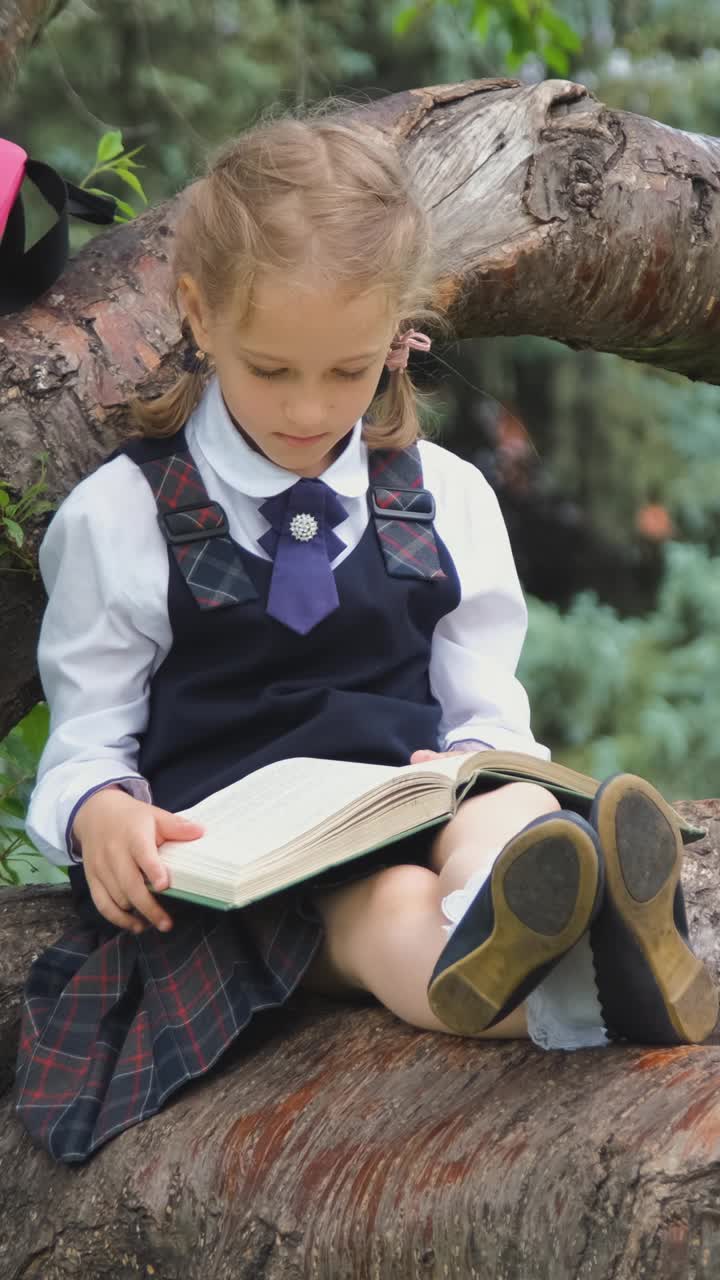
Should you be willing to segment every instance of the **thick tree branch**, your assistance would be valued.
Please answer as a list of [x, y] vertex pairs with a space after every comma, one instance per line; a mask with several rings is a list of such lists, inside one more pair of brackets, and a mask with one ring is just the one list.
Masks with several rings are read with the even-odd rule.
[[[608, 109], [578, 84], [553, 80], [528, 88], [508, 79], [409, 90], [357, 110], [393, 136], [433, 214], [438, 251], [438, 300], [447, 304], [458, 337], [527, 333], [550, 336], [570, 345], [614, 352], [713, 382], [720, 381], [720, 289], [720, 141], [673, 130], [653, 120]], [[127, 225], [98, 236], [70, 263], [59, 285], [34, 308], [0, 321], [0, 471], [23, 489], [33, 477], [33, 456], [41, 447], [50, 451], [54, 492], [62, 497], [112, 446], [124, 426], [126, 397], [137, 387], [152, 395], [176, 374], [180, 332], [169, 294], [168, 252], [179, 202], [170, 200]], [[0, 674], [0, 736], [36, 698], [33, 657], [41, 599], [40, 588], [0, 574], [1, 637], [10, 657]]]
[[[503, 1276], [511, 1280], [650, 1280], [715, 1280], [720, 1271], [718, 1045], [664, 1049], [623, 1046], [577, 1053], [544, 1053], [523, 1042], [487, 1044], [412, 1029], [375, 1004], [357, 1006], [295, 996], [285, 1010], [263, 1016], [208, 1076], [182, 1090], [159, 1114], [108, 1142], [85, 1168], [58, 1166], [33, 1146], [11, 1109], [11, 1092], [0, 1103], [0, 1275], [55, 1280], [77, 1274], [88, 1280], [156, 1274], [166, 1280], [198, 1280], [210, 1276], [335, 1280], [342, 1276], [405, 1280]], [[34, 934], [38, 950], [65, 927], [68, 893], [28, 889], [0, 893], [4, 962], [0, 956], [0, 1029], [8, 1076], [15, 1042], [14, 1016]], [[720, 869], [718, 865], [719, 801], [680, 806], [690, 819], [709, 828], [709, 838], [688, 848], [684, 873], [689, 911], [698, 941], [715, 975], [720, 977]]]

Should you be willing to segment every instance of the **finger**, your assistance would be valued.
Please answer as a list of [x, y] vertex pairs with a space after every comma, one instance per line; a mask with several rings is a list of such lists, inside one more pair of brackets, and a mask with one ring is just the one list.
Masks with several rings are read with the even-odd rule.
[[107, 920], [121, 928], [136, 932], [140, 932], [136, 918], [126, 911], [120, 908], [99, 880], [92, 881], [88, 880], [91, 895], [98, 910]]
[[[170, 812], [154, 807], [155, 823], [155, 841], [158, 846], [169, 840], [193, 840], [204, 834], [206, 829], [203, 825]], [[153, 849], [143, 861], [143, 869], [147, 878], [156, 890], [167, 888], [170, 883], [169, 871], [159, 854]]]
[[107, 869], [104, 875], [104, 886], [111, 900], [118, 909], [129, 914], [133, 923], [132, 928], [135, 933], [143, 932], [148, 926], [148, 920], [137, 914], [135, 908], [126, 891], [118, 879]]
[[410, 759], [410, 763], [419, 763], [428, 761], [435, 758], [438, 754], [437, 752], [427, 749], [421, 749], [412, 753]]
[[137, 867], [143, 877], [143, 883], [151, 886], [157, 892], [170, 886], [170, 878], [168, 868], [153, 845], [153, 838], [151, 834], [150, 844], [146, 843], [137, 846], [133, 851], [133, 856]]
[[154, 926], [164, 931], [172, 927], [172, 920], [156, 897], [147, 889], [143, 875], [144, 865], [149, 859], [149, 851], [143, 846], [130, 852], [134, 860], [123, 876], [122, 885], [123, 894], [128, 897], [134, 908]]

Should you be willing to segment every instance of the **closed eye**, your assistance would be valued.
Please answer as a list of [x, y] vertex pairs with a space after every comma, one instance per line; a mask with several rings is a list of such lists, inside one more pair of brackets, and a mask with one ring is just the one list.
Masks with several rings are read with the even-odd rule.
[[[274, 370], [270, 371], [261, 369], [252, 365], [248, 364], [248, 368], [254, 376], [271, 379], [276, 378], [289, 372], [285, 369]], [[334, 373], [339, 377], [347, 379], [357, 379], [362, 377], [368, 372], [367, 368], [357, 371], [351, 371], [335, 370]]]

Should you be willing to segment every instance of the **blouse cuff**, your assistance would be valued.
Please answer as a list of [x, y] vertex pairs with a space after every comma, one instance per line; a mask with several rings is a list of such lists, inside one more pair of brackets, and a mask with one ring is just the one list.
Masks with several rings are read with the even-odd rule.
[[82, 862], [82, 853], [80, 844], [73, 832], [73, 823], [81, 806], [95, 793], [110, 786], [118, 786], [134, 798], [148, 803], [152, 803], [151, 789], [146, 779], [136, 776], [129, 776], [120, 778], [106, 780], [91, 788], [80, 797], [74, 806], [69, 816], [66, 828], [66, 847], [72, 862]]

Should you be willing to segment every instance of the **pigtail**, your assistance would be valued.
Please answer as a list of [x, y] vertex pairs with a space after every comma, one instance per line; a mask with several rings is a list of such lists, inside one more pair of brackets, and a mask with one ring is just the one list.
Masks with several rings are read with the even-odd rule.
[[182, 322], [181, 331], [183, 339], [182, 372], [175, 382], [167, 391], [147, 401], [136, 397], [129, 401], [129, 410], [133, 422], [143, 436], [161, 438], [173, 435], [182, 428], [200, 401], [207, 382], [212, 372], [211, 360], [196, 344], [188, 321], [185, 317]]
[[391, 448], [402, 449], [407, 447], [422, 434], [418, 411], [418, 392], [414, 387], [408, 370], [398, 369], [388, 373], [386, 388], [374, 398], [364, 418], [363, 438], [369, 448]]

